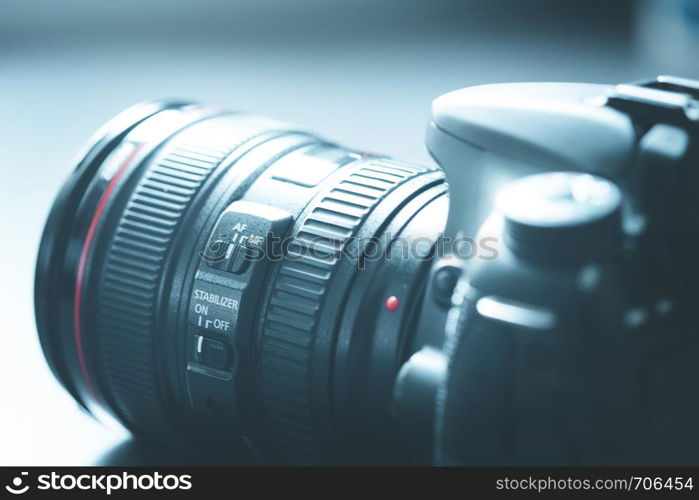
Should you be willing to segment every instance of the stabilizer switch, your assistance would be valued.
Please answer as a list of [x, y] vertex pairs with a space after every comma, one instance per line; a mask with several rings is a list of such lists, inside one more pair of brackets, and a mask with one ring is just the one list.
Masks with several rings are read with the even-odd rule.
[[223, 342], [200, 335], [195, 335], [194, 352], [194, 357], [197, 362], [215, 369], [224, 370], [228, 367], [230, 359], [230, 348]]
[[289, 213], [274, 207], [247, 201], [235, 201], [220, 215], [209, 237], [207, 246], [200, 254], [201, 258], [191, 292], [188, 319], [188, 341], [190, 346], [186, 375], [191, 406], [196, 411], [207, 411], [212, 408], [229, 417], [236, 414], [237, 380], [249, 373], [248, 361], [251, 356], [250, 338], [261, 286], [265, 281], [264, 277], [278, 258], [277, 253], [281, 251], [281, 240], [286, 234], [293, 219]]

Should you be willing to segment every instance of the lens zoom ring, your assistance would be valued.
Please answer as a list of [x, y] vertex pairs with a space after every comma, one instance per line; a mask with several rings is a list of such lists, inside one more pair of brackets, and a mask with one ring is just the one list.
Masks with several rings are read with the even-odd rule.
[[269, 436], [283, 461], [300, 464], [322, 463], [323, 455], [319, 437], [313, 430], [312, 381], [313, 348], [317, 335], [316, 331], [323, 301], [335, 274], [344, 247], [356, 233], [370, 212], [395, 188], [409, 179], [431, 169], [385, 160], [373, 160], [347, 167], [347, 174], [328, 192], [323, 195], [303, 222], [288, 249], [289, 257], [282, 263], [272, 290], [261, 337], [260, 356], [261, 360], [260, 389]]
[[195, 124], [175, 137], [148, 169], [138, 183], [118, 225], [106, 259], [100, 294], [98, 318], [100, 353], [108, 392], [112, 397], [118, 413], [135, 427], [148, 429], [161, 428], [164, 417], [159, 399], [154, 342], [156, 327], [156, 305], [158, 291], [166, 258], [181, 219], [198, 190], [214, 169], [240, 145], [263, 131], [270, 130], [268, 121], [261, 120], [259, 131], [249, 126], [242, 130], [230, 122], [236, 117], [222, 117]]

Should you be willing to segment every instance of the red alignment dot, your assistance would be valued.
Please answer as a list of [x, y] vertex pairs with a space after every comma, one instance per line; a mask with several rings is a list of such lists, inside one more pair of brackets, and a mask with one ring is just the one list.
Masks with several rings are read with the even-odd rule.
[[400, 304], [400, 303], [399, 299], [395, 296], [391, 296], [386, 299], [385, 306], [388, 311], [393, 311], [397, 310]]

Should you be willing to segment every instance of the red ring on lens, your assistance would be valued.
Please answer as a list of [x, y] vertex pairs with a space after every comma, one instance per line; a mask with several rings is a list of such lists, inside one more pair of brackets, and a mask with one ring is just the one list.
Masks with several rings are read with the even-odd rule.
[[75, 345], [80, 369], [88, 390], [95, 400], [100, 401], [101, 399], [98, 395], [88, 370], [84, 349], [81, 326], [81, 300], [84, 282], [85, 268], [96, 230], [106, 205], [120, 179], [131, 164], [145, 143], [138, 143], [118, 169], [108, 184], [99, 201], [89, 225], [83, 244], [78, 264], [74, 299], [73, 304], [73, 321]]

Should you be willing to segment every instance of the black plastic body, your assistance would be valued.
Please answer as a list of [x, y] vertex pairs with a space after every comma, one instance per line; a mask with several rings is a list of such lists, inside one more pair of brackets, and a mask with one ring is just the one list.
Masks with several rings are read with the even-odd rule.
[[[462, 90], [437, 99], [427, 145], [445, 169], [451, 190], [448, 232], [474, 231], [481, 213], [492, 213], [477, 234], [499, 240], [498, 259], [466, 261], [446, 324], [444, 351], [446, 369], [436, 378], [435, 463], [446, 465], [662, 465], [695, 464], [699, 461], [699, 405], [694, 395], [699, 374], [696, 308], [699, 242], [697, 180], [699, 133], [696, 114], [699, 82], [662, 77], [652, 81], [617, 86], [534, 84], [501, 85]], [[495, 198], [488, 193], [524, 175], [549, 171], [590, 173], [613, 181], [622, 193], [622, 217], [590, 228], [561, 225], [523, 232], [494, 207]], [[471, 191], [483, 188], [478, 198], [458, 198], [459, 186], [477, 180]], [[589, 251], [593, 248], [605, 248], [603, 253]]]

